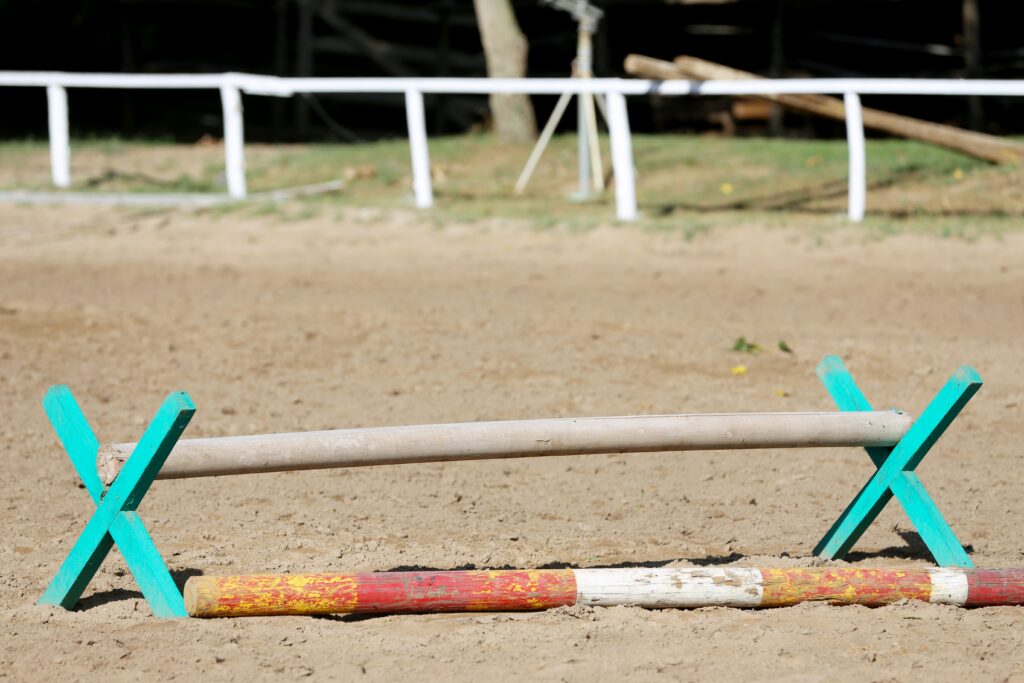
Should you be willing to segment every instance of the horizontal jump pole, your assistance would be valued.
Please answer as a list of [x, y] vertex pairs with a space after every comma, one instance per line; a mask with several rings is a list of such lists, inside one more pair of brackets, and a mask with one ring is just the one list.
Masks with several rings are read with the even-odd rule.
[[[178, 441], [156, 478], [169, 479], [285, 471], [434, 462], [609, 453], [736, 449], [857, 446], [886, 447], [895, 445], [912, 425], [912, 417], [900, 411], [826, 412], [668, 415], [548, 419], [370, 428], [190, 439]], [[111, 484], [134, 449], [133, 443], [103, 445], [97, 452], [97, 471], [105, 482]]]
[[904, 600], [969, 607], [1024, 604], [1024, 569], [873, 569], [821, 568], [651, 568], [339, 573], [296, 575], [201, 576], [189, 577], [184, 588], [185, 607], [191, 617], [224, 617], [353, 613], [374, 614], [503, 611], [534, 611], [579, 604], [601, 606], [627, 605], [648, 608], [695, 608], [708, 607], [761, 608], [790, 606], [805, 602], [825, 602], [838, 605], [880, 606]]

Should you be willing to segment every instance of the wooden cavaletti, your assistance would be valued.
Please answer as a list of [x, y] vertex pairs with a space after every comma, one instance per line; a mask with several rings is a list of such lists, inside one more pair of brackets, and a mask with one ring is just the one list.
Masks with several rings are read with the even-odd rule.
[[[136, 511], [155, 479], [311, 469], [596, 453], [834, 446], [863, 446], [877, 469], [815, 548], [814, 554], [823, 559], [842, 559], [892, 497], [897, 498], [939, 566], [968, 568], [974, 565], [913, 471], [982, 384], [979, 374], [969, 366], [959, 368], [915, 421], [899, 411], [875, 412], [838, 357], [828, 356], [818, 366], [818, 375], [842, 412], [642, 416], [472, 423], [179, 440], [196, 409], [186, 392], [170, 394], [138, 443], [101, 447], [67, 386], [51, 387], [42, 404], [97, 509], [39, 602], [72, 608], [115, 543], [154, 613], [161, 617], [187, 616], [186, 604]], [[263, 604], [297, 610], [364, 611], [367, 605], [380, 605], [380, 610], [419, 611], [433, 595], [442, 609], [472, 609], [468, 605], [492, 605], [486, 609], [537, 609], [558, 604], [622, 604], [595, 597], [626, 589], [633, 604], [648, 606], [700, 606], [682, 597], [655, 605], [662, 598], [636, 599], [645, 589], [663, 596], [662, 576], [704, 585], [708, 570], [625, 570], [621, 573], [584, 569], [551, 571], [390, 573], [262, 577], [193, 578], [185, 589], [197, 614], [208, 609], [197, 605]], [[756, 606], [773, 605], [776, 585], [803, 586], [794, 576], [816, 576], [807, 590], [858, 590], [859, 570], [754, 570], [729, 570], [762, 582], [745, 587], [760, 594]], [[888, 569], [889, 574], [865, 574], [880, 581], [896, 576], [918, 577], [897, 583], [900, 590], [916, 590], [940, 574]], [[1003, 574], [960, 573], [984, 587]], [[1017, 573], [1006, 580], [1016, 587]]]

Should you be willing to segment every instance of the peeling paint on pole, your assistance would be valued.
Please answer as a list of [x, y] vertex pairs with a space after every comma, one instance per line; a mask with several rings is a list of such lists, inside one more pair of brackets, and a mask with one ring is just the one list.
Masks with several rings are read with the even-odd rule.
[[888, 568], [811, 567], [807, 568], [660, 568], [395, 572], [293, 575], [262, 575], [190, 578], [185, 587], [185, 601], [189, 616], [204, 617], [335, 614], [339, 613], [394, 614], [440, 612], [531, 611], [578, 604], [599, 606], [628, 605], [650, 608], [696, 608], [712, 606], [744, 608], [784, 607], [809, 602], [876, 607], [906, 600], [961, 606], [1024, 605], [1024, 569]]

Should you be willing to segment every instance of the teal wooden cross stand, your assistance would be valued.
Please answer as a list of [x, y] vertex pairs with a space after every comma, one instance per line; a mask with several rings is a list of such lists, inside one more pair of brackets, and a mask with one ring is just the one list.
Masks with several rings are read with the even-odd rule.
[[96, 468], [96, 460], [99, 443], [67, 386], [53, 386], [45, 395], [43, 406], [75, 468], [97, 508], [64, 562], [38, 602], [72, 609], [115, 542], [155, 616], [167, 618], [187, 616], [182, 596], [141, 520], [135, 511], [195, 411], [195, 407], [187, 393], [173, 393], [166, 399], [113, 484], [105, 491]]
[[[813, 550], [815, 554], [826, 559], [838, 559], [844, 557], [893, 496], [897, 498], [939, 566], [974, 567], [973, 563], [932, 500], [914, 471], [926, 454], [981, 386], [983, 380], [972, 366], [962, 366], [953, 375], [896, 446], [889, 448], [866, 448], [877, 470]], [[857, 386], [841, 360], [835, 356], [826, 356], [817, 367], [817, 374], [840, 409], [844, 411], [871, 411], [872, 407]]]

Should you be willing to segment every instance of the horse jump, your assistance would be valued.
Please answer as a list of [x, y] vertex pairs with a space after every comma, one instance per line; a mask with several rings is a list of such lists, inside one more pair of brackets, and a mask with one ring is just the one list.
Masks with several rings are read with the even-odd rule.
[[[155, 479], [226, 475], [325, 468], [597, 453], [833, 446], [863, 446], [877, 469], [815, 548], [814, 554], [825, 559], [841, 559], [893, 497], [898, 499], [938, 564], [947, 568], [974, 566], [913, 470], [982, 384], [979, 374], [969, 366], [960, 367], [915, 421], [899, 411], [875, 412], [838, 357], [828, 356], [818, 365], [818, 375], [842, 412], [684, 415], [538, 420], [342, 430], [317, 432], [179, 440], [196, 409], [184, 391], [169, 395], [138, 443], [100, 446], [67, 386], [52, 386], [43, 401], [44, 408], [97, 509], [39, 602], [72, 608], [115, 542], [152, 609], [160, 617], [187, 616], [184, 599], [135, 510]], [[572, 570], [577, 587], [590, 570]], [[368, 586], [375, 585], [368, 575], [349, 575]]]

